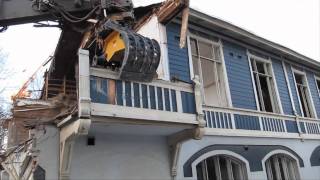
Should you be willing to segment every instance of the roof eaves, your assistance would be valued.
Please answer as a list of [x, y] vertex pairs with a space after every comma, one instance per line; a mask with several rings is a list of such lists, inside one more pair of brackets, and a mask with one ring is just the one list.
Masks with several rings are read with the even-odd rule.
[[292, 56], [307, 63], [311, 66], [315, 68], [319, 68], [320, 70], [320, 62], [317, 61], [299, 53], [291, 49], [276, 43], [263, 38], [250, 32], [239, 27], [229, 22], [224, 21], [220, 19], [201, 12], [197, 10], [191, 8], [190, 11], [190, 16], [193, 16], [220, 27], [227, 29], [239, 35], [249, 39], [256, 42], [266, 45], [277, 50], [282, 54]]

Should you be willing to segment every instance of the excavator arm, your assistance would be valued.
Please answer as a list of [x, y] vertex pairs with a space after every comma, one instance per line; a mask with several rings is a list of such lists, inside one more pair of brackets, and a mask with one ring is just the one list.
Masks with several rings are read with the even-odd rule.
[[[58, 20], [59, 22], [73, 24], [83, 24], [94, 23], [91, 27], [91, 37], [92, 43], [86, 47], [90, 53], [94, 53], [93, 60], [94, 64], [102, 61], [104, 65], [115, 66], [115, 69], [119, 70], [119, 78], [124, 80], [137, 81], [145, 81], [150, 82], [156, 75], [156, 71], [159, 65], [161, 52], [159, 44], [156, 40], [145, 37], [136, 33], [133, 28], [135, 22], [133, 5], [132, 0], [0, 0], [0, 31], [11, 25], [42, 21], [47, 20]], [[159, 20], [164, 22], [182, 11], [186, 14], [189, 4], [189, 0], [169, 0], [163, 4], [159, 10]], [[186, 40], [185, 37], [187, 18], [183, 15], [182, 22], [181, 40]], [[183, 47], [185, 43], [181, 41], [180, 47]], [[94, 46], [94, 51], [91, 50]]]
[[[0, 26], [4, 27], [7, 26], [35, 22], [51, 20], [57, 20], [60, 16], [58, 12], [53, 9], [49, 9], [45, 4], [46, 1], [36, 0], [30, 1], [32, 0], [0, 0]], [[90, 12], [94, 6], [93, 2], [86, 1], [64, 0], [55, 0], [55, 4], [56, 4], [72, 15], [81, 15]]]

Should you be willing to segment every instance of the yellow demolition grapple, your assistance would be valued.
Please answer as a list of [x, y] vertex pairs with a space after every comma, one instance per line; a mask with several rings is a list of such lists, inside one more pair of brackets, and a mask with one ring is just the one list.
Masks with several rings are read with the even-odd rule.
[[148, 38], [138, 34], [129, 29], [118, 24], [112, 21], [107, 21], [104, 25], [102, 30], [100, 34], [104, 34], [104, 44], [103, 51], [106, 61], [111, 62], [116, 62], [121, 65], [120, 70], [120, 79], [134, 81], [141, 81], [150, 82], [154, 77], [160, 61], [160, 47], [157, 41], [153, 39]]

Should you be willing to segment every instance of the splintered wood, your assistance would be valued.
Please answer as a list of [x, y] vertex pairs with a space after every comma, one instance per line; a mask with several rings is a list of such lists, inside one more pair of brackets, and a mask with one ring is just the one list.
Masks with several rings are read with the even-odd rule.
[[185, 8], [189, 6], [189, 0], [167, 0], [169, 1], [165, 1], [164, 4], [160, 7], [158, 12], [157, 13], [158, 18], [161, 23], [165, 24], [167, 23], [179, 13]]

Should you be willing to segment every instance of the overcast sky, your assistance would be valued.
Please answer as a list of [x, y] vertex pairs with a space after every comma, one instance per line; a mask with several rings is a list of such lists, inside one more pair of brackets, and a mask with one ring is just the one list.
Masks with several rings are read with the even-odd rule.
[[[217, 17], [241, 27], [262, 37], [280, 44], [292, 49], [300, 53], [316, 60], [320, 61], [320, 5], [319, 0], [222, 0], [191, 0], [191, 6], [196, 9], [213, 16]], [[7, 81], [0, 80], [0, 86], [8, 87], [6, 93], [8, 97], [24, 83], [48, 56], [52, 54], [54, 50], [59, 37], [60, 30], [56, 28], [33, 28], [31, 24], [10, 27], [5, 33], [0, 33], [0, 46], [8, 55], [8, 67], [15, 72]], [[135, 6], [142, 6], [151, 4], [157, 2], [162, 2], [159, 0], [134, 0]]]

